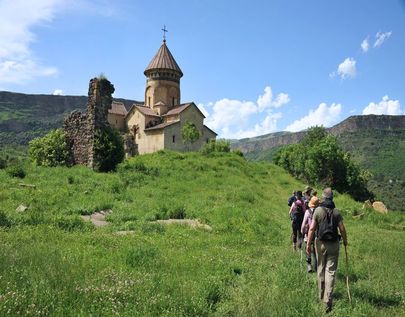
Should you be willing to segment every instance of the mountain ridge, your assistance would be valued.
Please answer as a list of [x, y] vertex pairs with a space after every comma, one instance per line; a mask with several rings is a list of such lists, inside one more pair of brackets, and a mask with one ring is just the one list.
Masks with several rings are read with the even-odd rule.
[[[62, 127], [64, 117], [74, 110], [86, 110], [87, 96], [58, 95], [38, 94], [28, 94], [5, 91], [0, 91], [0, 146], [4, 146], [9, 145], [13, 146], [18, 145], [26, 146], [31, 139], [45, 135], [49, 130]], [[133, 103], [140, 103], [134, 100], [119, 98], [114, 98], [114, 101], [123, 102], [128, 111]]]
[[[405, 129], [405, 115], [399, 115], [395, 116], [389, 115], [357, 115], [349, 117], [337, 124], [325, 130], [337, 136], [341, 134], [351, 132], [355, 132], [359, 130], [366, 129], [390, 130]], [[254, 151], [262, 151], [285, 145], [297, 143], [304, 138], [306, 134], [306, 130], [302, 131], [296, 132], [277, 132], [252, 138], [241, 139], [231, 143], [231, 148], [240, 150], [244, 153], [248, 153]]]

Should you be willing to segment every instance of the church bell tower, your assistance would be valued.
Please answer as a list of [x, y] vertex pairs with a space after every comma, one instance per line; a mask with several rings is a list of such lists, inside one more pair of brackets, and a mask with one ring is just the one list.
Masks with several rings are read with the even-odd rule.
[[144, 73], [147, 78], [145, 93], [145, 105], [155, 111], [157, 114], [162, 115], [166, 113], [172, 108], [180, 104], [180, 78], [184, 75], [168, 48], [166, 44], [166, 39], [165, 34], [167, 31], [165, 27], [162, 30], [164, 33], [162, 45], [145, 70]]

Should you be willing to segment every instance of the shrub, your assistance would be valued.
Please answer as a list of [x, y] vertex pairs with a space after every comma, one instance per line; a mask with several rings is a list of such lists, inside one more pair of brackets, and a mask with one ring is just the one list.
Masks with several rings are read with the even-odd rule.
[[62, 129], [57, 129], [51, 131], [43, 137], [34, 139], [29, 142], [29, 155], [31, 159], [36, 165], [43, 166], [48, 166], [52, 167], [57, 166], [68, 166], [71, 161], [71, 154], [66, 137]]
[[67, 177], [67, 183], [70, 184], [74, 184], [74, 177], [70, 175]]
[[230, 145], [229, 141], [223, 140], [219, 140], [212, 139], [202, 147], [201, 152], [201, 153], [205, 155], [216, 152], [230, 152]]
[[125, 155], [124, 151], [123, 138], [117, 130], [110, 127], [104, 129], [100, 129], [96, 130], [94, 142], [95, 169], [96, 171], [106, 172], [110, 171], [115, 170], [117, 165], [123, 161]]
[[13, 165], [6, 168], [6, 170], [7, 174], [12, 177], [21, 178], [21, 179], [25, 177], [26, 175], [26, 173], [23, 167], [19, 165]]
[[83, 220], [76, 216], [72, 216], [74, 217], [58, 217], [55, 221], [56, 226], [60, 229], [66, 231], [70, 232], [77, 231], [83, 231], [91, 227], [90, 223], [85, 223]]
[[186, 217], [186, 211], [184, 206], [179, 206], [169, 212], [169, 218], [172, 219], [185, 219]]
[[239, 156], [244, 158], [244, 155], [242, 151], [238, 149], [235, 150], [231, 152], [233, 152], [233, 153]]
[[0, 158], [0, 169], [5, 169], [7, 166], [7, 162], [5, 158], [1, 157]]
[[0, 227], [7, 227], [7, 228], [11, 226], [11, 224], [9, 220], [4, 212], [0, 210]]

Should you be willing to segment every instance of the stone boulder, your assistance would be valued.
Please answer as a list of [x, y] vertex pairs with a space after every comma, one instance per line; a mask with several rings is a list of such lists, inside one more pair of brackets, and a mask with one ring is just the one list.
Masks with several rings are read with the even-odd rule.
[[16, 209], [16, 212], [24, 212], [29, 208], [23, 204], [19, 205]]
[[381, 213], [386, 214], [388, 213], [388, 209], [387, 208], [384, 204], [383, 202], [379, 201], [375, 201], [372, 206], [374, 210], [375, 210]]

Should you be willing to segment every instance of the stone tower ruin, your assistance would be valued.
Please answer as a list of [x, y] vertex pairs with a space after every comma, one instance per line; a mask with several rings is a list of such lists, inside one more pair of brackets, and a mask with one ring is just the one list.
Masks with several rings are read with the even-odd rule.
[[64, 130], [70, 146], [72, 154], [72, 164], [78, 164], [85, 165], [91, 168], [94, 168], [97, 162], [95, 162], [94, 147], [95, 136], [97, 129], [106, 129], [109, 125], [107, 118], [108, 111], [111, 107], [112, 101], [112, 94], [114, 91], [114, 86], [104, 77], [90, 79], [86, 112], [74, 111], [64, 120]]

